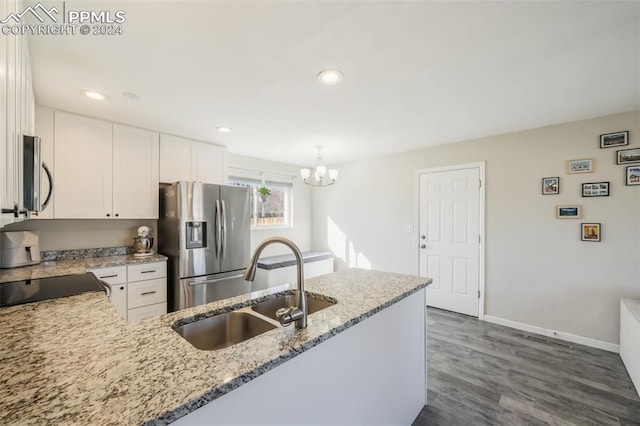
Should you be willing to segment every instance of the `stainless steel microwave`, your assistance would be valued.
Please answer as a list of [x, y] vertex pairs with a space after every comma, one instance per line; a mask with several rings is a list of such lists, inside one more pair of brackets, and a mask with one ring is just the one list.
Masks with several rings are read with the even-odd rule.
[[[47, 207], [51, 199], [53, 192], [53, 178], [46, 164], [42, 160], [42, 142], [39, 137], [23, 135], [23, 206], [24, 210], [27, 215], [33, 214], [36, 215]], [[42, 178], [41, 167], [44, 171], [49, 181], [49, 187], [48, 194], [43, 202], [41, 195]]]

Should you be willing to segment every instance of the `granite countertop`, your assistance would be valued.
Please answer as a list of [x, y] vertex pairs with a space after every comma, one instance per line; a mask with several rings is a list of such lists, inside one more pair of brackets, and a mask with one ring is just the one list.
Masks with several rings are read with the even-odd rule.
[[50, 261], [44, 261], [39, 264], [11, 269], [0, 269], [0, 283], [25, 280], [84, 273], [91, 269], [140, 263], [149, 263], [153, 262], [166, 261], [168, 257], [157, 254], [140, 258], [130, 254], [124, 255], [93, 257]]
[[283, 291], [283, 287], [269, 289], [133, 323], [122, 320], [104, 294], [96, 293], [0, 309], [0, 424], [98, 424], [103, 425], [168, 424], [326, 340], [428, 285], [431, 279], [398, 274], [358, 269], [346, 269], [338, 272], [309, 279], [305, 283], [308, 292], [336, 299], [339, 303], [308, 316], [308, 328], [300, 330], [291, 327], [275, 329], [233, 346], [215, 351], [199, 351], [176, 333], [171, 327], [251, 304]]

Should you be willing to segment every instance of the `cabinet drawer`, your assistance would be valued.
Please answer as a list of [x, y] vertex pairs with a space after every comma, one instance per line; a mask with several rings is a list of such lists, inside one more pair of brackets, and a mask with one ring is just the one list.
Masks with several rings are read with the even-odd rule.
[[154, 263], [148, 263], [128, 265], [128, 282], [132, 282], [144, 280], [148, 280], [166, 277], [166, 262], [156, 262]]
[[164, 303], [160, 303], [128, 310], [128, 322], [138, 322], [144, 319], [153, 317], [161, 315], [167, 313], [167, 306], [166, 302], [162, 302]]
[[166, 278], [159, 278], [159, 279], [131, 282], [128, 285], [127, 293], [128, 307], [130, 309], [162, 302], [166, 302]]
[[111, 285], [116, 284], [123, 284], [127, 282], [127, 266], [117, 266], [115, 267], [111, 267], [95, 269], [88, 271], [95, 275], [99, 279]]

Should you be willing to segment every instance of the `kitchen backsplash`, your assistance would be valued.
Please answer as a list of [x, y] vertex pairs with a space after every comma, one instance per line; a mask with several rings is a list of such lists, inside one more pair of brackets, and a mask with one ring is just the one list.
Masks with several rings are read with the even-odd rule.
[[96, 257], [112, 256], [134, 254], [134, 249], [130, 246], [122, 246], [118, 247], [95, 248], [83, 249], [64, 250], [54, 251], [45, 251], [41, 252], [41, 257], [42, 261], [47, 261], [66, 260]]

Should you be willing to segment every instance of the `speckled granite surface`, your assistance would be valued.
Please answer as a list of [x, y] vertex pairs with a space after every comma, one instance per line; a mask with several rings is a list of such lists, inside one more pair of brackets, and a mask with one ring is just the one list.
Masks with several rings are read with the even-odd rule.
[[297, 330], [293, 327], [275, 329], [236, 345], [217, 351], [199, 351], [172, 330], [172, 326], [251, 304], [282, 292], [282, 288], [266, 290], [134, 323], [122, 321], [106, 297], [100, 294], [88, 294], [50, 301], [0, 309], [0, 424], [96, 424], [105, 425], [166, 424], [179, 418], [266, 372], [428, 285], [431, 279], [359, 269], [349, 269], [306, 280], [307, 291], [337, 299], [337, 304], [309, 316], [307, 329]]
[[67, 260], [94, 257], [117, 256], [133, 254], [134, 250], [132, 246], [120, 246], [116, 247], [98, 248], [68, 250], [50, 251], [45, 251], [41, 252], [41, 260], [46, 261]]
[[133, 255], [126, 255], [95, 257], [54, 261], [48, 261], [35, 265], [10, 269], [0, 269], [0, 283], [25, 280], [84, 273], [89, 269], [130, 264], [155, 262], [167, 260], [166, 256], [156, 254], [146, 257], [136, 257]]

